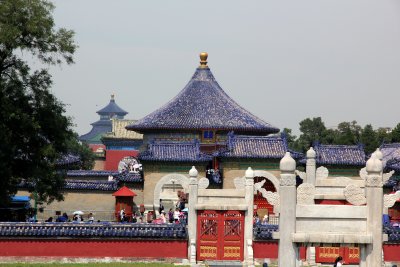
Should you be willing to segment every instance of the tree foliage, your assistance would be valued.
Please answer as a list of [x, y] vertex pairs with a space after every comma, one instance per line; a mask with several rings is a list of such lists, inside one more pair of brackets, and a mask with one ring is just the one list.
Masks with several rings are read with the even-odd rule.
[[35, 185], [34, 189], [41, 201], [61, 200], [62, 196], [59, 191], [64, 182], [64, 178], [57, 171], [55, 164], [56, 160], [67, 153], [85, 151], [86, 148], [80, 146], [75, 134], [71, 128], [71, 120], [64, 115], [65, 111], [64, 107], [50, 91], [52, 81], [47, 69], [32, 70], [24, 58], [28, 55], [45, 66], [60, 64], [64, 62], [71, 65], [76, 47], [73, 38], [74, 32], [62, 28], [57, 30], [52, 17], [53, 6], [50, 2], [43, 0], [1, 0], [0, 5], [0, 107], [0, 171], [0, 205], [6, 204], [10, 195], [15, 194], [17, 190], [17, 186], [23, 179]]
[[320, 116], [315, 118], [306, 118], [299, 123], [301, 135], [297, 138], [291, 134], [291, 129], [285, 128], [285, 132], [289, 133], [290, 138], [288, 138], [288, 142], [289, 148], [299, 151], [305, 152], [316, 142], [323, 144], [348, 145], [356, 145], [360, 144], [364, 145], [365, 152], [368, 154], [373, 152], [383, 143], [396, 142], [400, 142], [400, 123], [390, 131], [386, 128], [379, 128], [375, 130], [373, 129], [372, 125], [368, 124], [363, 128], [355, 121], [339, 123], [337, 128], [331, 129], [326, 128]]

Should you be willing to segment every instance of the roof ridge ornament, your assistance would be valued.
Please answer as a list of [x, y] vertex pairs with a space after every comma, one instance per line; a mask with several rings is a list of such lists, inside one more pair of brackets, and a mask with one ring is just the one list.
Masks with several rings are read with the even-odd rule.
[[207, 63], [208, 53], [206, 52], [201, 52], [200, 55], [200, 64], [199, 68], [208, 68]]

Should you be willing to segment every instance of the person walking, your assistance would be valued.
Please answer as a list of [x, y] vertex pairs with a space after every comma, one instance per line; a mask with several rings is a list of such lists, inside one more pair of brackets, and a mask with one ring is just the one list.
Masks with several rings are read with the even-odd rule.
[[336, 267], [340, 267], [343, 266], [343, 258], [340, 256], [338, 256], [335, 261], [334, 265], [332, 266]]
[[174, 218], [173, 215], [174, 217], [174, 212], [173, 211], [171, 207], [168, 213], [168, 217], [169, 223], [173, 223], [174, 222]]

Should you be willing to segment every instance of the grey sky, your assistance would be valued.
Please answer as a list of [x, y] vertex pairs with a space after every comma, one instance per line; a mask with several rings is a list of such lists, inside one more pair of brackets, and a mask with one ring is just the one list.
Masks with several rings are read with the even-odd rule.
[[75, 57], [76, 65], [51, 68], [54, 80], [53, 91], [60, 100], [68, 105], [67, 114], [73, 117], [79, 135], [91, 130], [90, 124], [98, 119], [97, 111], [108, 103], [111, 93], [115, 93], [117, 103], [129, 113], [127, 118], [140, 119], [171, 99], [185, 86], [198, 65], [200, 52], [205, 51], [209, 53], [208, 64], [222, 88], [241, 105], [259, 117], [279, 128], [291, 128], [297, 133], [299, 123], [303, 118], [321, 116], [327, 126], [334, 126], [343, 121], [357, 120], [362, 126], [369, 122], [375, 127], [393, 127], [399, 122], [400, 48], [400, 2], [396, 0], [374, 1], [362, 0], [234, 1], [138, 1], [60, 0], [54, 2], [56, 6], [54, 17], [57, 25], [75, 30], [77, 43], [79, 47]]

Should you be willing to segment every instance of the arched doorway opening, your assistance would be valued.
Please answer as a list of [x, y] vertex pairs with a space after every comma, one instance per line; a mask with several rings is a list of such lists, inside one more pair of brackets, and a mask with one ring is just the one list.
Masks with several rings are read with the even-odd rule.
[[[265, 215], [269, 216], [275, 214], [274, 210], [274, 206], [268, 202], [268, 200], [263, 197], [261, 193], [258, 190], [254, 196], [254, 212], [256, 212], [260, 219], [261, 220]], [[262, 187], [267, 191], [275, 192], [277, 191], [274, 184], [268, 179], [262, 176], [258, 176], [254, 177], [254, 183], [257, 183], [262, 181], [265, 180], [265, 182]]]
[[167, 212], [171, 207], [174, 211], [176, 203], [185, 197], [187, 192], [189, 182], [189, 178], [184, 175], [176, 173], [174, 173], [163, 176], [156, 185], [154, 191], [153, 207], [158, 211], [162, 203], [163, 209]]

